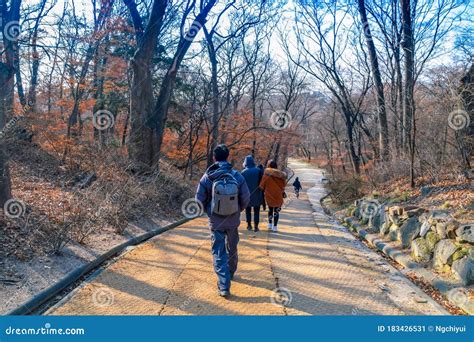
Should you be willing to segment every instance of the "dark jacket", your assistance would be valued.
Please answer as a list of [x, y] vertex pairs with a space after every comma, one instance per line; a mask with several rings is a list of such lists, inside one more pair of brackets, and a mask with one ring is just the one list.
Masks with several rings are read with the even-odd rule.
[[298, 178], [296, 178], [296, 179], [293, 183], [293, 187], [298, 190], [301, 190], [302, 188], [301, 184]]
[[259, 184], [263, 175], [263, 171], [256, 167], [253, 157], [250, 155], [245, 158], [244, 165], [244, 170], [242, 171], [242, 175], [245, 179], [250, 192], [250, 201], [247, 207], [258, 207], [262, 204], [263, 200], [263, 196], [262, 192], [259, 187]]
[[232, 169], [232, 165], [227, 162], [216, 162], [208, 168], [202, 177], [198, 186], [196, 194], [196, 199], [200, 201], [203, 205], [209, 218], [209, 225], [211, 230], [223, 230], [236, 229], [240, 224], [240, 212], [234, 214], [230, 216], [224, 217], [215, 215], [211, 215], [211, 211], [212, 189], [213, 181], [223, 174], [228, 173], [232, 173], [239, 185], [239, 203], [240, 211], [244, 210], [247, 206], [250, 198], [250, 194], [244, 178], [238, 171]]

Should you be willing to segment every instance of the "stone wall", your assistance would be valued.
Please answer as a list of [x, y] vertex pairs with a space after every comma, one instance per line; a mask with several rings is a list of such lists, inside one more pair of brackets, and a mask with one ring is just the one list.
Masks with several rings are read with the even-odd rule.
[[346, 224], [356, 230], [364, 228], [368, 233], [378, 234], [385, 239], [397, 242], [401, 248], [409, 250], [413, 260], [426, 266], [431, 267], [443, 273], [448, 273], [466, 285], [474, 283], [474, 224], [461, 224], [452, 217], [448, 211], [440, 210], [429, 211], [415, 206], [393, 206], [382, 204], [373, 199], [357, 200], [349, 210], [349, 215], [357, 218], [359, 224], [350, 219], [346, 220]]

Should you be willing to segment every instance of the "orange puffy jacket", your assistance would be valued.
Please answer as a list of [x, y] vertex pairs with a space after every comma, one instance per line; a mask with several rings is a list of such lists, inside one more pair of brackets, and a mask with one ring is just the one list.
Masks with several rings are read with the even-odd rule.
[[265, 171], [259, 186], [264, 192], [266, 204], [270, 207], [281, 207], [283, 204], [283, 194], [285, 189], [287, 176], [286, 173], [277, 169], [267, 168]]

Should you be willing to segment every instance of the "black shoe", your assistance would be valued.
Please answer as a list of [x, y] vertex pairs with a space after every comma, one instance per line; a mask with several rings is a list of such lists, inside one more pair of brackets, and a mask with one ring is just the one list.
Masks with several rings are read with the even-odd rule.
[[233, 280], [234, 280], [234, 275], [232, 272], [230, 275], [230, 279]]
[[226, 298], [228, 298], [230, 295], [230, 291], [228, 290], [220, 290], [219, 288], [218, 292], [219, 296]]
[[248, 223], [247, 230], [252, 231], [253, 229], [250, 223], [249, 225]]
[[261, 230], [257, 227], [259, 226], [255, 226], [254, 232], [258, 232]]

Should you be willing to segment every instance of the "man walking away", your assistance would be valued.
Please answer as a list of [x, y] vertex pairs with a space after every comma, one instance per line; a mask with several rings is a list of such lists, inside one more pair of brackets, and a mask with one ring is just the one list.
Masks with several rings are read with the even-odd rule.
[[254, 159], [252, 155], [248, 155], [245, 159], [243, 166], [244, 166], [244, 170], [242, 171], [242, 175], [245, 179], [250, 192], [250, 201], [246, 209], [246, 214], [247, 228], [250, 232], [252, 229], [252, 208], [254, 213], [254, 231], [257, 232], [259, 231], [260, 211], [260, 207], [263, 201], [263, 194], [259, 188], [259, 184], [263, 175], [263, 171], [256, 167]]
[[220, 296], [225, 297], [230, 296], [230, 289], [231, 281], [237, 269], [238, 259], [237, 247], [239, 240], [238, 228], [240, 224], [240, 213], [247, 207], [250, 198], [250, 194], [244, 178], [239, 172], [233, 169], [231, 164], [227, 160], [229, 156], [229, 149], [224, 145], [218, 145], [213, 152], [214, 164], [208, 168], [199, 183], [196, 195], [196, 199], [202, 203], [208, 216], [211, 233], [212, 245], [211, 245], [214, 263], [214, 268], [218, 278], [218, 292]]

